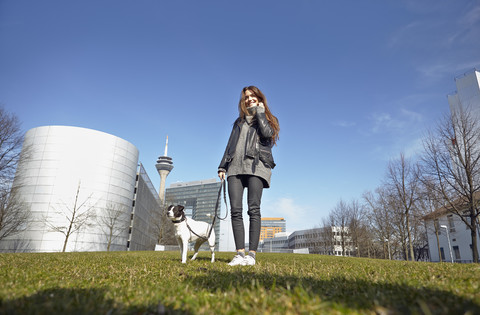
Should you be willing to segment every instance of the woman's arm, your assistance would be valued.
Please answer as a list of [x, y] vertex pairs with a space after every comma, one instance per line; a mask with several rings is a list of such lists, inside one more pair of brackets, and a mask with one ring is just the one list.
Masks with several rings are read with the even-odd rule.
[[259, 103], [259, 106], [256, 107], [256, 117], [257, 119], [260, 132], [260, 136], [264, 138], [272, 138], [274, 134], [274, 130], [271, 126], [266, 117], [265, 110], [263, 103]]

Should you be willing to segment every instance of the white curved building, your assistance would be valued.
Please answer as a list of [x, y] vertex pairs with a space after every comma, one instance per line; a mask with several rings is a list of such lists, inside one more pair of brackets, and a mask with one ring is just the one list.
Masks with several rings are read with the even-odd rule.
[[[132, 211], [132, 201], [134, 197], [139, 153], [134, 145], [118, 137], [98, 131], [84, 128], [64, 126], [46, 126], [32, 129], [26, 133], [22, 153], [30, 153], [18, 164], [14, 185], [20, 187], [20, 194], [31, 211], [31, 220], [25, 232], [4, 240], [0, 244], [0, 251], [18, 251], [51, 252], [62, 251], [65, 244], [66, 235], [69, 235], [65, 251], [105, 251], [110, 243], [109, 250], [126, 250], [131, 229]], [[115, 218], [115, 224], [108, 225]]]

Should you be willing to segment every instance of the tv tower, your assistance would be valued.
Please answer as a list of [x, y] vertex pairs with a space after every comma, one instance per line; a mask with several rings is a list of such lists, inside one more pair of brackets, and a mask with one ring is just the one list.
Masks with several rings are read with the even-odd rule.
[[168, 135], [167, 135], [165, 148], [164, 155], [159, 157], [157, 161], [156, 168], [161, 178], [159, 192], [159, 197], [162, 205], [164, 204], [165, 200], [165, 185], [166, 179], [168, 175], [173, 168], [173, 163], [172, 158], [167, 156], [168, 146]]

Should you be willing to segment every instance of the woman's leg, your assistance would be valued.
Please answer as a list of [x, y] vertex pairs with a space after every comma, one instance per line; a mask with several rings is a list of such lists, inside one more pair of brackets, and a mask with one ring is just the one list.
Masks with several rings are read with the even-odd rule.
[[231, 217], [232, 227], [236, 248], [237, 251], [245, 248], [245, 233], [242, 213], [243, 209], [242, 207], [244, 186], [242, 180], [240, 176], [229, 176], [227, 180], [228, 182], [228, 190], [230, 202], [231, 212]]
[[260, 211], [261, 199], [264, 185], [262, 179], [256, 176], [248, 176], [248, 211], [250, 223], [249, 230], [249, 251], [253, 251], [256, 252], [258, 247], [260, 234], [261, 224], [261, 215]]

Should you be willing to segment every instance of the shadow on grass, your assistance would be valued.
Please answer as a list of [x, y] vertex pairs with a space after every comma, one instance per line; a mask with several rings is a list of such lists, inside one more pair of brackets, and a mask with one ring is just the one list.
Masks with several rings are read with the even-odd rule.
[[17, 299], [5, 301], [0, 299], [0, 314], [46, 314], [50, 315], [57, 314], [153, 314], [189, 314], [183, 311], [174, 310], [164, 306], [160, 302], [156, 305], [127, 306], [105, 297], [105, 290], [99, 289], [88, 289], [54, 288], [37, 292], [35, 294]]
[[363, 280], [356, 280], [341, 278], [336, 278], [325, 280], [321, 280], [314, 278], [283, 275], [268, 273], [257, 273], [246, 270], [241, 270], [230, 272], [225, 272], [206, 270], [205, 274], [188, 279], [193, 285], [210, 291], [214, 293], [219, 291], [228, 292], [235, 288], [240, 291], [250, 288], [252, 290], [264, 289], [272, 294], [276, 292], [283, 295], [307, 294], [311, 297], [318, 297], [324, 302], [337, 304], [360, 311], [373, 311], [377, 313], [425, 314], [480, 314], [480, 304], [447, 291], [423, 287], [415, 287], [407, 285], [382, 282], [370, 282]]

